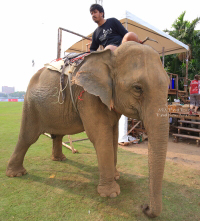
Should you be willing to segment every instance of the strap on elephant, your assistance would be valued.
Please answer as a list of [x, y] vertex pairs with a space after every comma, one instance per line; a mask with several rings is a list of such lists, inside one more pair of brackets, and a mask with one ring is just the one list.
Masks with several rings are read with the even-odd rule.
[[[68, 80], [66, 86], [64, 82], [65, 74], [65, 68], [68, 66], [72, 66], [71, 70], [74, 70], [74, 67], [77, 67], [83, 60], [86, 55], [88, 55], [88, 53], [83, 53], [81, 54], [80, 54], [70, 58], [66, 57], [65, 56], [64, 65], [62, 68], [62, 71], [60, 77], [60, 87], [62, 88], [60, 92], [62, 92], [62, 103], [64, 103], [65, 97], [65, 90], [68, 84], [69, 84], [69, 87], [71, 99], [74, 107], [78, 115], [79, 113], [78, 111], [75, 104], [73, 95], [72, 84], [71, 85], [73, 71], [68, 71]], [[59, 95], [60, 97], [60, 94]]]
[[79, 113], [77, 109], [74, 101], [72, 87], [71, 83], [72, 77], [72, 73], [69, 73], [68, 78], [68, 80], [70, 92], [71, 99], [74, 107], [78, 115], [79, 115]]

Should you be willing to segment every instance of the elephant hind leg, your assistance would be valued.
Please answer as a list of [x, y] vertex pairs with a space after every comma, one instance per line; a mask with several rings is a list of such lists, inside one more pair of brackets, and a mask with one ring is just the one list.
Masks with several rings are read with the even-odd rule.
[[25, 168], [23, 167], [23, 163], [25, 155], [28, 149], [32, 144], [36, 142], [39, 137], [41, 133], [40, 130], [39, 125], [34, 122], [35, 120], [28, 119], [25, 117], [23, 117], [21, 127], [18, 141], [13, 153], [14, 154], [12, 154], [7, 167], [6, 174], [7, 176], [12, 177], [21, 176], [27, 173]]
[[39, 137], [39, 135], [30, 143], [25, 142], [25, 140], [21, 138], [19, 138], [18, 142], [12, 155], [9, 161], [6, 172], [6, 175], [10, 177], [18, 177], [26, 174], [27, 173], [25, 168], [23, 167], [23, 163], [25, 155], [28, 149], [31, 145], [32, 144], [36, 142], [36, 141]]
[[52, 136], [53, 140], [52, 156], [52, 160], [55, 161], [62, 161], [66, 160], [66, 156], [62, 153], [62, 140], [63, 136], [61, 135], [54, 135]]

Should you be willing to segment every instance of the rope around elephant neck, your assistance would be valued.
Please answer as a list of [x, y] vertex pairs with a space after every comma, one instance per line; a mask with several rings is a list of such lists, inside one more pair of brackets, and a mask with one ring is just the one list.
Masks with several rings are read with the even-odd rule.
[[[60, 79], [60, 87], [58, 97], [58, 102], [59, 104], [63, 104], [64, 102], [63, 93], [62, 93], [66, 88], [68, 84], [68, 80], [64, 88], [62, 90], [61, 77]], [[62, 96], [62, 102], [60, 102], [60, 96]]]

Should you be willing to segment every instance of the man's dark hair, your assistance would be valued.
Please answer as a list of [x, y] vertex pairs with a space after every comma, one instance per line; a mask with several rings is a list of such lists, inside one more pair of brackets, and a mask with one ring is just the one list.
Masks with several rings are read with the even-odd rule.
[[104, 10], [102, 6], [98, 4], [92, 4], [90, 8], [90, 13], [94, 11], [94, 10], [98, 10], [101, 14], [103, 11], [103, 19], [104, 17]]

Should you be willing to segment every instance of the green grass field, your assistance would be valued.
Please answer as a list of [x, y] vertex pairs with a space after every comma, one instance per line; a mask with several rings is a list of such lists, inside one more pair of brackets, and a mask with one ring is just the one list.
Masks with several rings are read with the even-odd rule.
[[[148, 172], [147, 157], [145, 156], [132, 153], [119, 149], [118, 154], [118, 167], [121, 176], [119, 182], [121, 189], [121, 194], [116, 198], [101, 198], [98, 194], [96, 189], [98, 184], [99, 175], [95, 150], [89, 140], [74, 143], [74, 147], [80, 152], [77, 154], [73, 154], [63, 146], [63, 151], [67, 158], [65, 162], [56, 162], [51, 160], [51, 154], [52, 140], [42, 134], [38, 141], [28, 149], [24, 162], [24, 166], [27, 170], [28, 174], [18, 178], [10, 178], [5, 175], [6, 168], [9, 158], [13, 151], [18, 138], [23, 103], [16, 103], [0, 102], [0, 221], [17, 220], [34, 220], [43, 221], [66, 220], [75, 221], [84, 220], [95, 221], [100, 220], [107, 221], [114, 220], [121, 221], [126, 220], [137, 221], [150, 220], [141, 212], [140, 205], [144, 203], [148, 203]], [[154, 220], [171, 221], [200, 221], [200, 171], [191, 169], [171, 162], [167, 162], [165, 172], [163, 184], [163, 211], [160, 217]], [[73, 139], [86, 138], [86, 133], [83, 133], [72, 136]], [[67, 135], [63, 141], [68, 141]]]

